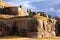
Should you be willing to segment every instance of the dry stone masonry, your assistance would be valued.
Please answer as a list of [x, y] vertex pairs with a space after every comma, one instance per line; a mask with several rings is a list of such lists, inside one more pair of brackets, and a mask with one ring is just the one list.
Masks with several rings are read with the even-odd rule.
[[[44, 12], [35, 12], [30, 10], [29, 8], [27, 11], [26, 10], [24, 10], [24, 8], [22, 6], [18, 6], [18, 7], [13, 7], [12, 6], [0, 0], [0, 10], [3, 10], [3, 12], [0, 11], [0, 36], [8, 36], [8, 35], [18, 35], [18, 36], [23, 36], [23, 37], [32, 37], [32, 38], [56, 37], [56, 34], [60, 35], [58, 32], [58, 29], [59, 27], [56, 27], [56, 26], [60, 26], [56, 24], [60, 24], [60, 23], [57, 23], [60, 22], [60, 21], [57, 21], [56, 19], [52, 18], [52, 17]], [[4, 16], [3, 14], [5, 14]], [[57, 32], [56, 29], [57, 29]], [[4, 8], [2, 9], [2, 8]], [[2, 14], [1, 13], [2, 13]], [[6, 14], [7, 14], [7, 15]]]
[[[43, 37], [56, 37], [56, 33], [55, 33], [55, 24], [56, 24], [56, 20], [54, 19], [54, 20], [52, 19], [52, 20], [51, 19], [43, 20], [37, 18], [38, 21], [39, 22], [39, 25], [38, 25], [38, 32], [32, 32], [31, 36], [32, 35], [32, 37], [44, 38]], [[33, 33], [37, 35], [32, 35]], [[53, 22], [53, 21], [55, 21]], [[53, 20], [53, 21], [52, 20]]]

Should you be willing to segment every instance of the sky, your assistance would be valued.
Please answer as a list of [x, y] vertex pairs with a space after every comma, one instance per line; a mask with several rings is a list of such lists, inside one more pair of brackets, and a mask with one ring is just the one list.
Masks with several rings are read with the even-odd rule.
[[52, 16], [56, 16], [60, 17], [60, 0], [3, 0], [6, 2], [14, 6], [17, 6], [22, 5], [24, 7], [22, 8], [29, 9], [30, 9], [34, 11], [43, 11]]

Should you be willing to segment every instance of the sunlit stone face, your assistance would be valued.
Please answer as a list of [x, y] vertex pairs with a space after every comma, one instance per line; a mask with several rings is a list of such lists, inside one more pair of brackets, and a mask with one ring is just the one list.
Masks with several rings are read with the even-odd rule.
[[21, 7], [22, 8], [18, 7], [18, 16], [28, 16], [29, 15], [26, 10], [25, 10]]

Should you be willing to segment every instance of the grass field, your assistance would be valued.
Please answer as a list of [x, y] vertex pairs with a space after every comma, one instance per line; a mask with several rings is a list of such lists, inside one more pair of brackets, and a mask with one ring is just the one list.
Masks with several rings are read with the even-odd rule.
[[9, 37], [4, 37], [0, 38], [0, 40], [60, 40], [60, 37], [50, 38], [29, 38], [16, 36], [7, 36]]

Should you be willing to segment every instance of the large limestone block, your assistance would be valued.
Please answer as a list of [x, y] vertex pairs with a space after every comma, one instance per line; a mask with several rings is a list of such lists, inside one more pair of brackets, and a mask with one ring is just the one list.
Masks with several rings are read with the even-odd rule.
[[36, 32], [38, 33], [37, 37], [40, 38], [44, 37], [43, 36], [42, 32], [44, 32], [42, 31], [40, 32]]
[[51, 31], [55, 30], [55, 27], [53, 22], [48, 20], [46, 21], [44, 21], [44, 26], [46, 31]]
[[56, 24], [57, 20], [53, 19], [50, 20], [52, 21], [54, 25]]
[[55, 31], [49, 32], [45, 31], [44, 30], [42, 34], [44, 38], [45, 37], [56, 37]]
[[47, 24], [47, 21], [44, 20], [43, 22], [44, 26], [45, 29], [43, 30], [47, 30], [46, 25], [47, 27], [48, 22]]
[[30, 37], [35, 38], [42, 38], [42, 33], [40, 32], [31, 32], [30, 35]]
[[38, 30], [39, 33], [41, 31], [44, 30], [43, 27], [43, 20], [37, 19], [39, 23]]

